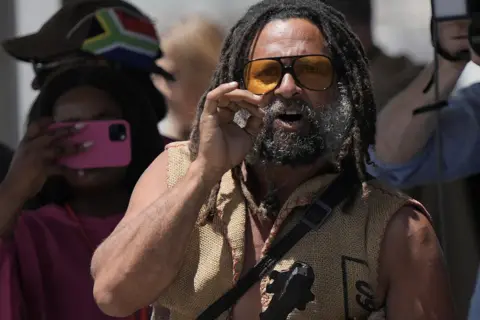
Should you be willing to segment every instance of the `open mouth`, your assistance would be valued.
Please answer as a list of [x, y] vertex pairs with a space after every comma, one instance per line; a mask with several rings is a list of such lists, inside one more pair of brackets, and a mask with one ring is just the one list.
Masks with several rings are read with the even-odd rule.
[[284, 113], [279, 115], [277, 118], [283, 122], [290, 123], [291, 123], [303, 120], [303, 116], [300, 112], [292, 111], [288, 111]]

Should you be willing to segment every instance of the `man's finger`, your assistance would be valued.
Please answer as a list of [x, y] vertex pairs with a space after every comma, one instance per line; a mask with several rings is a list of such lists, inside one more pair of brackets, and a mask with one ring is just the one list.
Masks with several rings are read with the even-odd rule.
[[220, 100], [217, 107], [217, 111], [218, 111], [222, 109], [229, 109], [234, 113], [240, 110], [241, 107], [236, 103], [228, 101], [223, 100]]
[[257, 136], [261, 129], [263, 125], [263, 119], [258, 118], [253, 116], [251, 116], [247, 121], [246, 125], [244, 128], [245, 131], [253, 138]]
[[225, 102], [219, 104], [217, 108], [218, 111], [224, 109], [228, 109], [232, 111], [234, 113], [238, 112], [241, 108], [246, 110], [252, 115], [258, 118], [263, 119], [265, 113], [263, 110], [256, 106], [244, 101], [238, 101], [236, 102], [231, 102], [227, 104], [225, 104]]
[[253, 105], [247, 102], [243, 101], [239, 101], [235, 103], [243, 109], [247, 110], [251, 115], [258, 118], [263, 119], [263, 118], [265, 114], [264, 110], [255, 105]]
[[238, 83], [236, 82], [232, 82], [227, 84], [223, 84], [211, 91], [207, 94], [205, 103], [203, 113], [210, 115], [212, 115], [216, 113], [217, 112], [218, 102], [225, 94], [234, 90], [238, 88]]
[[254, 94], [249, 91], [245, 90], [242, 90], [238, 89], [224, 94], [224, 98], [234, 102], [243, 101], [247, 102], [258, 107], [262, 103], [263, 99], [263, 96]]
[[219, 118], [220, 123], [225, 124], [230, 123], [233, 121], [235, 114], [235, 112], [228, 108], [218, 108], [217, 114]]

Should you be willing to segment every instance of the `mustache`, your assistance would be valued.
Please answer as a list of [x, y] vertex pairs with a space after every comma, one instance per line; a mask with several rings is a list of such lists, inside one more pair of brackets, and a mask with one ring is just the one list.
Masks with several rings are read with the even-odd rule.
[[[267, 125], [267, 127], [279, 116], [286, 113], [288, 111], [293, 111], [300, 114], [310, 120], [314, 118], [315, 110], [310, 104], [303, 100], [299, 99], [288, 99], [277, 97], [277, 98], [264, 107], [263, 108], [264, 113], [265, 111], [264, 121]], [[248, 120], [252, 116], [250, 112], [245, 109], [240, 109], [235, 115], [234, 122], [242, 128], [244, 128]]]
[[312, 114], [313, 110], [312, 106], [311, 106], [306, 102], [302, 100], [298, 99], [287, 99], [277, 98], [266, 106], [264, 109], [267, 117], [276, 117], [280, 115], [284, 114], [288, 112], [293, 112], [298, 113], [303, 115], [307, 115]]

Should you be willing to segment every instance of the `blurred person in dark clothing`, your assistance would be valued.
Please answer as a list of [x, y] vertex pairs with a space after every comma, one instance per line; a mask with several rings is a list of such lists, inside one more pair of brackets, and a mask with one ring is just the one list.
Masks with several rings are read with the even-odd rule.
[[11, 162], [13, 155], [13, 150], [9, 147], [6, 145], [2, 143], [0, 143], [0, 182], [3, 180], [7, 172]]
[[196, 107], [201, 97], [206, 90], [217, 64], [224, 36], [223, 30], [216, 24], [200, 16], [190, 16], [171, 27], [162, 37], [162, 49], [166, 54], [156, 63], [175, 77], [175, 81], [171, 81], [162, 76], [154, 75], [153, 79], [158, 89], [165, 96], [168, 107], [167, 115], [159, 124], [160, 133], [164, 136], [165, 144], [174, 141], [182, 141], [188, 139], [196, 111]]
[[[152, 65], [150, 59], [155, 58], [160, 58], [163, 54], [159, 47], [155, 49], [151, 46], [157, 44], [158, 38], [145, 47], [143, 58], [136, 61], [121, 53], [117, 50], [103, 51], [104, 47], [96, 45], [90, 45], [80, 46], [81, 42], [89, 35], [107, 34], [109, 30], [104, 30], [105, 25], [97, 25], [90, 27], [80, 23], [84, 18], [94, 15], [97, 9], [112, 7], [123, 9], [122, 22], [127, 32], [134, 17], [139, 17], [153, 25], [149, 18], [134, 6], [123, 0], [89, 0], [71, 2], [65, 5], [44, 24], [36, 33], [6, 40], [2, 44], [7, 53], [18, 60], [31, 63], [35, 73], [35, 77], [32, 82], [32, 88], [36, 90], [40, 89], [50, 73], [63, 66], [80, 61], [90, 60], [92, 62], [107, 64], [114, 68], [119, 68], [133, 79], [149, 98], [154, 106], [158, 121], [164, 117], [166, 111], [164, 98], [154, 86], [150, 78], [152, 72], [173, 81], [173, 77], [158, 66]], [[156, 35], [154, 28], [147, 27], [149, 35], [154, 39]], [[132, 28], [144, 28], [138, 24]]]
[[372, 11], [372, 0], [326, 0], [324, 1], [344, 14], [347, 20], [362, 43], [370, 61], [370, 65], [373, 88], [377, 106], [377, 111], [381, 110], [383, 106], [387, 104], [389, 100], [402, 90], [406, 88], [422, 69], [422, 66], [418, 66], [406, 57], [402, 56], [398, 57], [393, 57], [389, 56], [376, 46], [373, 40]]

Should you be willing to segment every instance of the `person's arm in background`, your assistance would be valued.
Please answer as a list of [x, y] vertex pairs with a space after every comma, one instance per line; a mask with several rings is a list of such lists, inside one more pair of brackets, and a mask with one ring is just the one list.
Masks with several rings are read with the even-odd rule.
[[[390, 101], [377, 116], [375, 151], [376, 159], [381, 162], [391, 164], [399, 164], [407, 162], [418, 152], [422, 150], [436, 128], [436, 116], [434, 112], [425, 113], [414, 116], [413, 111], [420, 107], [436, 102], [435, 91], [435, 83], [431, 85], [428, 91], [424, 92], [434, 73], [434, 64], [430, 63], [409, 86]], [[459, 52], [469, 50], [468, 35], [469, 20], [444, 21], [438, 24], [440, 39], [443, 49], [453, 56], [458, 56]], [[445, 99], [450, 95], [465, 67], [467, 61], [452, 62], [445, 59], [439, 55], [438, 74], [440, 99]]]
[[[435, 83], [427, 93], [422, 92], [433, 72], [433, 66], [429, 65], [410, 86], [391, 100], [378, 116], [376, 142], [375, 146], [370, 148], [370, 155], [373, 161], [368, 167], [369, 173], [398, 187], [404, 187], [431, 182], [437, 178], [437, 162], [435, 133], [437, 125], [437, 112], [429, 112], [413, 116], [413, 111], [420, 107], [435, 102]], [[448, 107], [441, 112], [441, 136], [444, 153], [442, 159], [445, 168], [441, 179], [450, 180], [469, 173], [474, 169], [462, 166], [469, 160], [475, 147], [476, 130], [478, 125], [476, 119], [471, 117], [476, 113], [476, 85], [462, 92], [457, 98], [450, 99]], [[468, 41], [466, 37], [469, 21], [456, 21], [442, 22], [440, 26], [440, 34], [445, 48], [452, 52], [459, 52], [468, 48]], [[439, 57], [439, 83], [440, 99], [444, 99], [450, 94], [463, 70], [466, 62], [451, 62]], [[473, 60], [479, 58], [472, 53]], [[458, 173], [459, 165], [463, 171]]]
[[[441, 111], [441, 119], [440, 136], [442, 147], [441, 161], [443, 165], [442, 176], [442, 181], [454, 180], [480, 171], [480, 122], [480, 82], [460, 91], [458, 95], [450, 99], [447, 107]], [[368, 166], [369, 173], [380, 179], [398, 187], [406, 187], [433, 182], [438, 178], [438, 171], [437, 164], [438, 160], [437, 143], [438, 136], [434, 127], [425, 137], [426, 127], [410, 128], [412, 134], [416, 134], [418, 140], [426, 139], [420, 142], [411, 142], [420, 144], [421, 150], [412, 155], [402, 163], [390, 163], [378, 157], [378, 151], [371, 148], [370, 153], [373, 164]]]
[[[418, 152], [423, 149], [436, 127], [436, 116], [435, 112], [428, 112], [414, 116], [413, 111], [418, 108], [435, 102], [434, 84], [425, 94], [423, 91], [431, 78], [434, 71], [433, 64], [429, 64], [410, 85], [391, 100], [382, 110], [377, 117], [376, 130], [375, 155], [377, 160], [383, 163], [394, 164], [400, 164], [410, 160]], [[439, 86], [441, 95], [444, 99], [450, 94], [463, 70], [465, 63], [452, 63], [440, 58], [439, 71], [440, 79]]]

